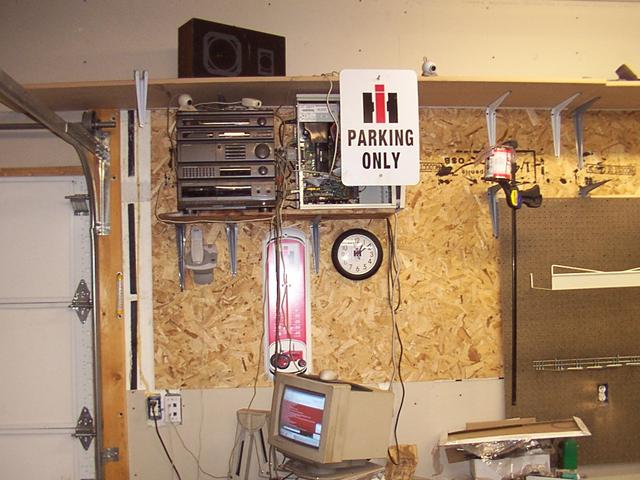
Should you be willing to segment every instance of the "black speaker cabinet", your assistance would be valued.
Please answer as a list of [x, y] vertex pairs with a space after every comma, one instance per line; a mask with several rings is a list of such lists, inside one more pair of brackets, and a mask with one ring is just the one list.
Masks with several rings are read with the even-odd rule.
[[179, 28], [178, 49], [178, 77], [225, 77], [248, 76], [286, 76], [285, 61], [285, 41], [284, 37], [193, 18]]

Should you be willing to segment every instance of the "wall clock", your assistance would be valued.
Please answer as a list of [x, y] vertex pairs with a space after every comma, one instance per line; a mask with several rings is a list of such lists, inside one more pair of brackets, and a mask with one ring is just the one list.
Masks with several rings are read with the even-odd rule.
[[363, 229], [351, 229], [340, 234], [333, 244], [332, 251], [332, 260], [335, 267], [340, 274], [352, 280], [362, 280], [370, 277], [376, 273], [381, 266], [383, 255], [381, 244], [377, 237], [372, 233]]

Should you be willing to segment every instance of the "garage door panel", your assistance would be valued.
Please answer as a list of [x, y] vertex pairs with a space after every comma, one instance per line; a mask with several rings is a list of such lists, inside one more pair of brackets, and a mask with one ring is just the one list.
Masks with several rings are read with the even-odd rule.
[[72, 423], [77, 413], [72, 411], [73, 399], [73, 362], [69, 352], [73, 351], [72, 338], [72, 322], [78, 321], [74, 314], [65, 308], [51, 309], [0, 309], [0, 376], [3, 386], [3, 398], [0, 402], [0, 425], [31, 425], [41, 423]]
[[72, 259], [72, 218], [69, 200], [64, 198], [71, 193], [70, 181], [56, 181], [50, 182], [38, 181], [4, 180], [0, 185], [0, 217], [2, 221], [0, 232], [0, 250], [2, 254], [2, 275], [0, 275], [0, 300], [45, 298], [54, 299], [69, 298], [74, 289], [69, 269]]
[[52, 479], [61, 480], [69, 480], [77, 478], [74, 474], [74, 465], [76, 452], [74, 448], [69, 448], [69, 435], [48, 434], [50, 435], [10, 435], [0, 436], [0, 451], [3, 457], [12, 461], [0, 464], [0, 477], [15, 480]]

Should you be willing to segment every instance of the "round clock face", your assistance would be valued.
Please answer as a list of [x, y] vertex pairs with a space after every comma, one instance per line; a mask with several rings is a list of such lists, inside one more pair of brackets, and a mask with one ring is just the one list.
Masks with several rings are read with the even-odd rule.
[[337, 238], [333, 245], [332, 252], [332, 260], [335, 267], [341, 274], [347, 278], [354, 280], [360, 280], [368, 278], [375, 274], [380, 267], [383, 259], [383, 254], [380, 242], [376, 236], [367, 230], [361, 229], [352, 229], [344, 232]]

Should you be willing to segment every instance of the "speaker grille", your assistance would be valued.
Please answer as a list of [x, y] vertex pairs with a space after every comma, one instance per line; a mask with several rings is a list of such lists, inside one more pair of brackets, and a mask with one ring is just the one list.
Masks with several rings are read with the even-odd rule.
[[241, 144], [231, 144], [224, 146], [224, 156], [225, 160], [242, 160], [246, 159], [246, 146]]

